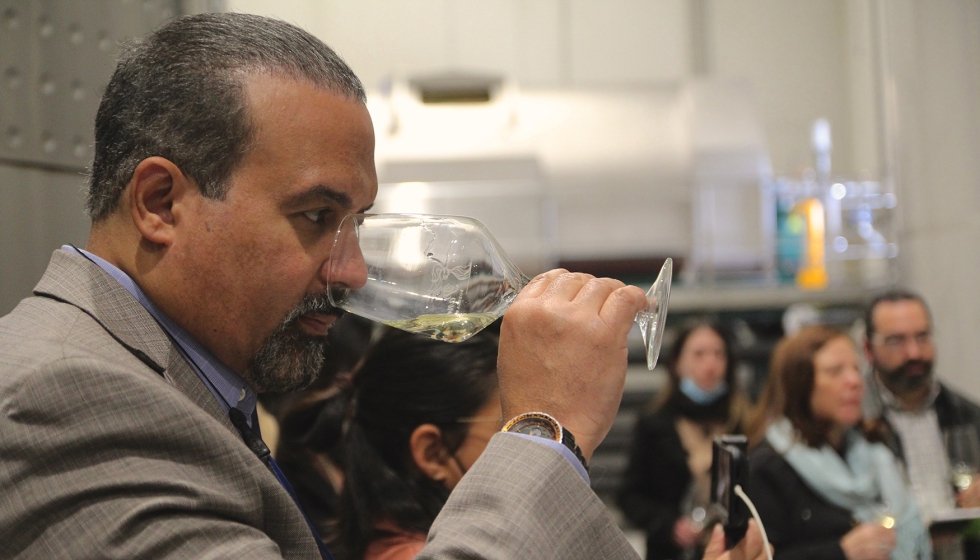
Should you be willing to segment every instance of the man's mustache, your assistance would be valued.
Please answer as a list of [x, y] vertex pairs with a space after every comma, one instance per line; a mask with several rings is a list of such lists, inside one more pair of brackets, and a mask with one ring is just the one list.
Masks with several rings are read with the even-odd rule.
[[912, 369], [920, 369], [927, 373], [931, 370], [931, 362], [925, 360], [917, 359], [913, 359], [905, 362], [900, 366], [899, 366], [898, 370], [905, 373]]
[[325, 292], [320, 294], [307, 294], [300, 303], [288, 313], [282, 324], [285, 327], [290, 326], [302, 316], [309, 314], [334, 315], [338, 317], [342, 316], [346, 311], [330, 304], [328, 297]]
[[[879, 371], [883, 379], [892, 391], [902, 393], [908, 391], [917, 389], [929, 383], [932, 377], [932, 372], [933, 362], [927, 360], [915, 359], [907, 361], [891, 370], [887, 370], [879, 367]], [[911, 375], [912, 370], [918, 370], [918, 375]]]

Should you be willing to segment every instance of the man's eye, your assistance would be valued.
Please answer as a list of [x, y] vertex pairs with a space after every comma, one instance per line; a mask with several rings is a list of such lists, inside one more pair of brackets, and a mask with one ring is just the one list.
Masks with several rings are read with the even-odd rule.
[[315, 223], [322, 223], [325, 219], [328, 210], [324, 209], [320, 209], [318, 210], [314, 210], [303, 212], [303, 214], [306, 218]]

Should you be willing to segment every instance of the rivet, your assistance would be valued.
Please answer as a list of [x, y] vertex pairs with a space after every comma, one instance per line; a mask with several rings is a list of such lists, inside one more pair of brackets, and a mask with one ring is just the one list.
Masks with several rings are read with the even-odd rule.
[[76, 101], [80, 101], [85, 98], [86, 93], [84, 88], [80, 80], [77, 79], [72, 82], [71, 86], [72, 90], [72, 98]]
[[80, 159], [84, 158], [87, 154], [88, 148], [84, 142], [81, 137], [76, 136], [74, 139], [74, 144], [73, 153], [75, 157]]
[[23, 80], [18, 69], [12, 66], [6, 69], [4, 73], [4, 79], [9, 89], [14, 90], [18, 89], [22, 84]]
[[113, 44], [106, 31], [103, 30], [98, 33], [97, 37], [98, 47], [100, 51], [107, 52], [112, 48]]
[[77, 24], [72, 24], [69, 28], [70, 41], [75, 45], [80, 45], [84, 40], [84, 35], [79, 25]]
[[54, 26], [49, 18], [43, 15], [38, 21], [39, 30], [39, 34], [41, 37], [46, 39], [51, 37], [54, 33]]
[[52, 95], [56, 92], [57, 88], [56, 83], [47, 73], [43, 73], [40, 78], [40, 90], [43, 95], [48, 96]]
[[11, 126], [7, 131], [7, 143], [10, 148], [14, 149], [18, 149], [23, 146], [24, 141], [19, 129], [15, 126]]
[[41, 135], [42, 149], [47, 153], [52, 153], [57, 150], [58, 144], [55, 138], [50, 133], [46, 132]]
[[3, 21], [8, 29], [13, 30], [17, 30], [20, 26], [20, 19], [17, 12], [13, 7], [8, 7], [4, 12], [2, 17]]

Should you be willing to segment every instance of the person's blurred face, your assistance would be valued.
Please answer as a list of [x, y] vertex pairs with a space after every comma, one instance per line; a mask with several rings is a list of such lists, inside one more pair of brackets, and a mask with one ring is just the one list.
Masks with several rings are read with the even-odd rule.
[[724, 380], [727, 364], [724, 340], [711, 327], [703, 326], [696, 329], [690, 333], [682, 349], [676, 365], [677, 374], [682, 378], [689, 378], [703, 390], [709, 391], [715, 388]]
[[931, 333], [931, 327], [927, 311], [920, 302], [913, 300], [904, 300], [895, 302], [881, 302], [875, 307], [872, 317], [874, 324], [874, 334], [867, 344], [869, 358], [877, 374], [884, 384], [894, 393], [901, 395], [922, 387], [930, 383], [935, 353]]
[[862, 417], [862, 401], [864, 385], [859, 368], [858, 356], [853, 344], [848, 338], [841, 336], [830, 340], [813, 355], [814, 374], [814, 384], [810, 400], [811, 411], [815, 419], [829, 422], [837, 428], [848, 428], [857, 424]]
[[485, 449], [491, 437], [502, 429], [503, 424], [501, 404], [499, 394], [495, 394], [488, 403], [478, 410], [474, 417], [461, 420], [468, 425], [467, 434], [463, 442], [454, 454], [461, 472], [456, 476], [449, 477], [445, 482], [447, 487], [452, 490], [461, 479], [464, 473], [470, 469]]
[[[377, 193], [372, 122], [364, 105], [301, 81], [255, 73], [244, 80], [249, 118], [254, 135], [246, 156], [232, 175], [225, 200], [214, 200], [198, 196], [182, 222], [185, 228], [176, 253], [183, 274], [177, 321], [231, 368], [243, 376], [256, 391], [286, 391], [310, 384], [320, 368], [324, 337], [340, 313], [327, 303], [327, 266], [336, 229], [343, 216], [369, 209]], [[336, 272], [333, 281], [356, 289], [367, 282], [362, 260]]]

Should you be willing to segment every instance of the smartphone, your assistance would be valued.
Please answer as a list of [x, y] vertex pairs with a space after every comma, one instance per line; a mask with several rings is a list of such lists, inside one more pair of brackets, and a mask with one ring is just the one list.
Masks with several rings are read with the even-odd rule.
[[747, 529], [750, 512], [746, 504], [734, 491], [737, 484], [747, 493], [748, 470], [747, 437], [739, 435], [723, 435], [713, 438], [713, 455], [711, 483], [711, 509], [722, 525], [726, 536], [726, 548], [729, 549], [743, 539]]

